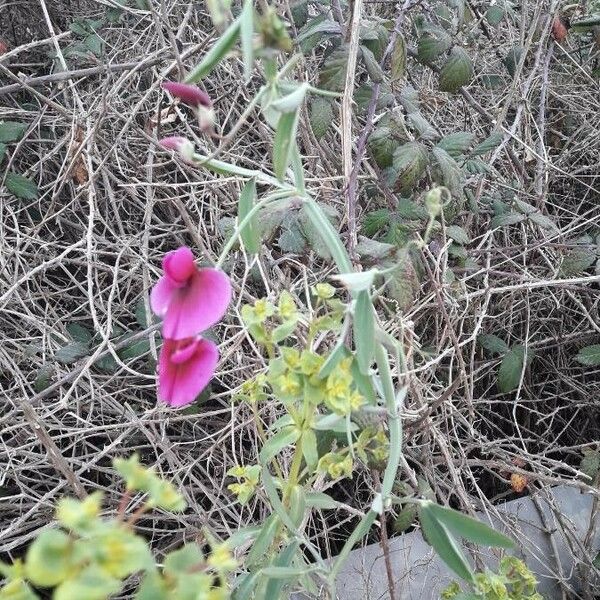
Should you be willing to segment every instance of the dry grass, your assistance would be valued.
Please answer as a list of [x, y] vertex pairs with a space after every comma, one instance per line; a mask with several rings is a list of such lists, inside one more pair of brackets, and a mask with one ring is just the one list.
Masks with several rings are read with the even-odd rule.
[[[0, 59], [0, 118], [27, 122], [27, 136], [9, 153], [9, 167], [36, 179], [41, 191], [40, 200], [23, 202], [0, 190], [0, 369], [2, 494], [0, 551], [14, 558], [51, 516], [53, 502], [61, 495], [103, 489], [114, 505], [121, 491], [110, 467], [111, 458], [136, 451], [184, 490], [191, 509], [182, 517], [154, 514], [143, 523], [157, 548], [167, 549], [206, 526], [220, 537], [265, 515], [262, 500], [240, 511], [227, 493], [224, 473], [235, 461], [254, 460], [257, 436], [248, 409], [230, 402], [238, 386], [266, 364], [239, 323], [239, 306], [255, 298], [287, 288], [301, 298], [307, 285], [323, 279], [331, 267], [311, 255], [282, 254], [274, 243], [267, 245], [258, 261], [238, 251], [228, 264], [238, 292], [228, 320], [216, 330], [223, 358], [207, 405], [177, 413], [155, 404], [155, 379], [147, 359], [156, 359], [155, 324], [142, 329], [135, 323], [135, 304], [146, 299], [164, 252], [184, 242], [196, 248], [206, 261], [214, 261], [223, 243], [220, 219], [235, 215], [240, 183], [231, 178], [215, 177], [173, 161], [151, 141], [172, 131], [184, 132], [208, 153], [216, 148], [211, 140], [198, 136], [187, 110], [171, 105], [158, 86], [165, 77], [179, 78], [179, 64], [189, 68], [215, 39], [203, 4], [178, 0], [156, 1], [154, 13], [127, 8], [126, 18], [101, 30], [106, 52], [101, 60], [70, 60], [65, 74], [63, 50], [75, 39], [68, 26], [76, 18], [102, 16], [112, 1], [32, 0], [0, 6], [0, 36], [10, 48]], [[477, 84], [461, 96], [440, 95], [430, 70], [409, 70], [409, 81], [420, 90], [425, 116], [442, 132], [473, 131], [483, 138], [499, 123], [510, 135], [488, 161], [492, 174], [472, 177], [470, 186], [481, 206], [497, 192], [515, 196], [537, 207], [558, 225], [557, 233], [526, 224], [492, 232], [487, 208], [476, 214], [465, 212], [456, 220], [470, 232], [469, 256], [478, 263], [472, 270], [456, 270], [457, 280], [450, 284], [443, 278], [449, 259], [443, 237], [423, 252], [429, 271], [411, 308], [405, 314], [381, 312], [389, 331], [410, 346], [405, 471], [426, 479], [440, 498], [472, 511], [512, 493], [506, 472], [526, 472], [532, 490], [563, 482], [593, 492], [577, 471], [582, 449], [600, 441], [599, 369], [579, 366], [572, 360], [579, 347], [600, 341], [598, 276], [588, 269], [571, 282], [559, 272], [562, 259], [577, 237], [600, 227], [599, 106], [598, 81], [590, 76], [592, 64], [578, 50], [582, 38], [570, 37], [562, 47], [547, 39], [550, 2], [531, 3], [519, 23], [490, 31], [490, 42], [477, 50], [477, 71], [503, 74], [500, 58], [515, 41], [531, 50], [517, 79], [491, 91]], [[319, 198], [344, 213], [344, 183], [339, 122], [325, 140], [317, 143], [305, 119], [300, 136], [311, 187]], [[484, 354], [474, 341], [480, 333], [494, 333], [510, 343], [525, 343], [538, 355], [515, 394], [499, 394], [495, 385], [498, 361]], [[203, 83], [216, 102], [221, 130], [228, 132], [253, 96], [255, 85], [242, 86], [242, 62], [233, 57]], [[251, 168], [269, 169], [270, 130], [256, 115], [222, 157]], [[98, 335], [95, 352], [73, 364], [61, 365], [53, 356], [68, 340], [67, 324], [84, 323]], [[333, 552], [355, 517], [352, 512], [314, 518], [323, 550]], [[122, 361], [110, 334], [116, 326], [152, 340], [149, 356]], [[342, 502], [363, 510], [373, 484], [367, 472], [336, 488]], [[393, 5], [364, 2], [363, 15], [394, 17]], [[36, 372], [49, 367], [52, 384], [40, 393], [33, 388]], [[316, 79], [320, 55], [309, 56], [298, 74]], [[94, 363], [107, 355], [117, 361], [112, 373], [99, 369]], [[358, 190], [358, 215], [376, 205]], [[266, 422], [272, 421], [275, 409], [267, 404], [261, 411]], [[20, 72], [41, 79], [14, 85]], [[358, 136], [364, 123], [355, 116], [351, 134]], [[582, 563], [590, 563], [584, 549], [573, 547]], [[535, 30], [542, 30], [542, 43], [532, 37]], [[374, 172], [365, 166], [362, 181]]]

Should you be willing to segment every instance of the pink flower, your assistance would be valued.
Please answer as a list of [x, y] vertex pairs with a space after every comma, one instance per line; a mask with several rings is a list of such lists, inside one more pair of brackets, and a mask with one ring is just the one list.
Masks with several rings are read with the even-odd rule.
[[173, 407], [179, 407], [192, 403], [209, 382], [215, 370], [219, 356], [217, 346], [211, 341], [197, 337], [178, 341], [165, 338], [160, 352], [158, 369], [159, 377], [159, 399]]
[[172, 150], [179, 153], [182, 158], [187, 162], [193, 162], [195, 150], [193, 143], [185, 137], [179, 136], [169, 136], [159, 140], [159, 144], [164, 148], [168, 150]]
[[208, 108], [212, 107], [212, 102], [208, 94], [195, 85], [188, 84], [170, 81], [165, 81], [162, 85], [163, 89], [167, 90], [171, 95], [180, 99], [184, 103], [195, 108], [202, 106]]
[[152, 310], [159, 316], [164, 318], [162, 331], [163, 337], [172, 340], [180, 340], [193, 337], [210, 327], [223, 317], [231, 298], [231, 286], [228, 277], [221, 271], [210, 268], [197, 268], [194, 262], [194, 256], [188, 247], [182, 247], [166, 254], [163, 260], [164, 274], [152, 289], [150, 300]]

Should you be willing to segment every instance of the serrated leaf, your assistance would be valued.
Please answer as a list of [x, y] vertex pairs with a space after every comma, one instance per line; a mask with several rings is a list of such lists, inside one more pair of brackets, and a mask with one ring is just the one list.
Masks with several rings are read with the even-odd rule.
[[298, 32], [297, 40], [302, 46], [302, 43], [310, 40], [312, 42], [314, 41], [310, 39], [314, 36], [319, 36], [319, 40], [321, 35], [341, 35], [341, 30], [340, 26], [336, 21], [329, 19], [322, 15], [319, 16], [312, 19]]
[[101, 57], [103, 53], [104, 46], [104, 42], [102, 38], [98, 34], [94, 33], [86, 37], [84, 41], [84, 46], [97, 57]]
[[429, 64], [435, 60], [443, 53], [447, 51], [452, 45], [452, 38], [443, 28], [431, 28], [419, 38], [417, 49], [417, 57], [419, 61], [424, 64]]
[[310, 103], [309, 114], [309, 120], [315, 137], [319, 140], [323, 137], [333, 122], [334, 117], [332, 104], [328, 99], [322, 96], [315, 96]]
[[439, 141], [437, 145], [440, 148], [453, 158], [456, 158], [467, 153], [474, 140], [475, 136], [473, 133], [467, 132], [457, 132], [446, 136]]
[[439, 86], [442, 91], [451, 93], [455, 93], [462, 87], [468, 84], [473, 77], [474, 71], [472, 62], [470, 57], [462, 48], [454, 47], [449, 57], [444, 64], [439, 75]]
[[301, 28], [306, 24], [308, 17], [308, 0], [298, 0], [291, 3], [290, 6], [293, 22], [297, 29]]
[[547, 229], [553, 231], [558, 231], [557, 225], [548, 217], [544, 215], [539, 212], [535, 212], [528, 216], [529, 220], [538, 225], [544, 229]]
[[362, 228], [366, 236], [372, 237], [377, 235], [377, 234], [385, 231], [389, 225], [391, 218], [391, 212], [387, 209], [379, 209], [365, 214], [363, 221]]
[[429, 140], [429, 141], [438, 139], [439, 135], [436, 129], [425, 119], [421, 113], [416, 111], [408, 114], [407, 120], [411, 127], [417, 132], [420, 139]]
[[380, 83], [384, 79], [384, 74], [380, 66], [373, 53], [370, 49], [365, 46], [360, 46], [360, 50], [362, 58], [363, 63], [371, 80], [376, 83]]
[[397, 81], [403, 78], [406, 70], [407, 56], [407, 49], [405, 37], [400, 33], [398, 33], [393, 48], [391, 58], [391, 82]]
[[503, 61], [503, 63], [511, 76], [514, 77], [516, 73], [517, 66], [518, 66], [522, 58], [523, 50], [520, 46], [515, 46], [509, 51]]
[[35, 378], [33, 385], [36, 392], [38, 393], [46, 389], [50, 386], [54, 370], [50, 365], [43, 365], [38, 371]]
[[55, 359], [62, 364], [71, 364], [83, 357], [89, 354], [89, 347], [88, 343], [80, 342], [74, 342], [59, 349], [55, 355]]
[[591, 345], [581, 349], [575, 357], [578, 362], [584, 365], [589, 366], [600, 366], [600, 345]]
[[20, 140], [27, 129], [27, 124], [13, 121], [2, 121], [0, 124], [0, 142], [6, 143], [9, 142], [14, 142]]
[[[392, 297], [398, 304], [398, 308], [403, 311], [409, 310], [415, 299], [420, 288], [420, 284], [413, 261], [410, 255], [407, 251], [402, 251], [397, 259], [394, 266], [396, 267], [386, 284], [385, 293], [386, 297]], [[392, 263], [384, 262], [382, 266], [385, 267], [392, 266]]]
[[[498, 386], [501, 392], [507, 393], [517, 388], [521, 379], [521, 375], [523, 371], [525, 355], [525, 347], [521, 345], [516, 345], [507, 352], [502, 360], [498, 374]], [[533, 350], [529, 349], [527, 353], [527, 362], [530, 363], [533, 358]]]
[[569, 253], [564, 256], [560, 269], [561, 274], [568, 276], [574, 276], [582, 273], [594, 264], [597, 256], [595, 248], [588, 246], [573, 248]]
[[295, 228], [285, 229], [278, 238], [278, 245], [282, 252], [288, 253], [299, 254], [305, 250], [306, 246], [306, 240], [297, 227]]
[[14, 172], [10, 172], [6, 174], [5, 182], [6, 188], [14, 195], [20, 199], [29, 200], [34, 200], [38, 198], [39, 194], [37, 185], [30, 179]]
[[495, 149], [501, 142], [503, 138], [503, 134], [499, 132], [494, 132], [484, 140], [480, 143], [471, 151], [470, 156], [480, 156], [488, 153]]
[[[251, 254], [258, 254], [260, 247], [260, 233], [257, 221], [258, 217], [256, 213], [246, 224], [241, 231], [240, 235], [245, 247], [246, 251]], [[253, 208], [256, 200], [256, 183], [254, 179], [250, 179], [244, 186], [241, 191], [238, 206], [238, 222], [240, 223], [245, 220], [247, 216]]]
[[348, 58], [348, 50], [346, 46], [341, 46], [334, 51], [326, 60], [320, 71], [319, 86], [326, 90], [335, 91], [342, 91], [345, 86]]
[[464, 177], [458, 164], [449, 154], [439, 147], [433, 147], [432, 153], [439, 167], [442, 179], [439, 183], [445, 186], [451, 193], [455, 197], [463, 197], [463, 191]]
[[428, 157], [426, 148], [418, 142], [410, 142], [397, 148], [394, 152], [392, 167], [389, 168], [390, 182], [402, 193], [410, 193], [415, 185], [423, 175], [427, 167], [428, 161]]
[[469, 244], [470, 240], [470, 236], [462, 227], [454, 225], [449, 225], [446, 229], [447, 236], [459, 244], [464, 245]]
[[420, 109], [420, 102], [419, 95], [416, 89], [410, 85], [405, 85], [400, 93], [399, 100], [405, 110], [409, 114], [413, 112], [418, 112]]
[[510, 349], [506, 342], [497, 336], [492, 334], [484, 334], [477, 337], [477, 342], [485, 349], [493, 353], [503, 354], [509, 351]]
[[210, 73], [215, 66], [221, 61], [233, 46], [239, 37], [240, 31], [240, 19], [238, 18], [230, 24], [228, 28], [221, 34], [217, 41], [205, 55], [198, 65], [193, 69], [185, 79], [186, 83], [196, 83]]
[[485, 14], [485, 18], [489, 24], [495, 27], [503, 20], [505, 15], [505, 11], [504, 6], [499, 3], [497, 3], [489, 6]]
[[279, 119], [273, 144], [273, 166], [276, 177], [279, 181], [283, 181], [287, 169], [290, 163], [293, 145], [296, 143], [296, 135], [299, 117], [298, 109], [291, 112], [283, 113]]
[[[307, 205], [304, 205], [299, 214], [299, 224], [300, 230], [306, 239], [311, 249], [320, 257], [327, 260], [331, 257], [330, 249], [323, 236], [323, 230], [315, 224], [308, 211]], [[323, 216], [334, 226], [337, 226], [338, 215], [336, 210], [324, 203], [318, 203], [318, 207]]]
[[4, 143], [0, 143], [0, 165], [3, 161], [4, 157], [6, 153], [6, 146]]
[[419, 506], [419, 517], [424, 536], [427, 542], [432, 546], [439, 556], [451, 570], [464, 580], [470, 582], [474, 581], [473, 573], [469, 564], [462, 551], [450, 534], [447, 528], [437, 520], [430, 507], [434, 505], [430, 502]]
[[92, 332], [88, 329], [80, 324], [75, 322], [66, 325], [66, 329], [73, 341], [78, 342], [82, 342], [89, 345], [93, 337]]
[[[119, 350], [118, 354], [121, 359], [125, 361], [135, 359], [145, 355], [150, 351], [150, 343], [148, 339], [140, 339], [132, 342], [120, 350]], [[115, 364], [116, 367], [116, 361]]]
[[526, 216], [522, 214], [512, 213], [503, 214], [493, 217], [490, 223], [491, 228], [493, 229], [519, 223], [525, 220]]
[[393, 162], [393, 155], [394, 151], [398, 146], [398, 142], [393, 137], [391, 129], [386, 126], [381, 126], [374, 129], [368, 139], [368, 149], [372, 154], [378, 166], [384, 168], [391, 166]]
[[377, 241], [360, 235], [356, 250], [357, 254], [363, 259], [367, 259], [366, 262], [375, 263], [380, 263], [382, 260], [391, 258], [397, 251], [397, 247], [395, 245]]
[[591, 451], [585, 453], [582, 459], [579, 467], [582, 472], [587, 475], [593, 480], [597, 477], [600, 472], [600, 452], [596, 451]]

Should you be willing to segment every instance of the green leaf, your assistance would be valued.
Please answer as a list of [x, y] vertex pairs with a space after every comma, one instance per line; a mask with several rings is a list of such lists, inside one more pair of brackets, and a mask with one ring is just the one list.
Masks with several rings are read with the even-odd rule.
[[84, 42], [84, 46], [97, 57], [101, 57], [103, 53], [104, 47], [104, 41], [98, 34], [94, 33], [85, 38]]
[[469, 132], [458, 132], [446, 136], [438, 142], [437, 146], [448, 153], [451, 157], [456, 158], [467, 153], [468, 150], [474, 141], [475, 135]]
[[559, 230], [556, 224], [548, 217], [539, 212], [535, 212], [528, 215], [529, 220], [538, 225], [542, 228], [556, 232], [560, 231]]
[[432, 153], [437, 163], [441, 177], [440, 183], [444, 185], [451, 193], [453, 197], [463, 197], [464, 178], [461, 170], [457, 162], [447, 153], [442, 149], [438, 147], [434, 147]]
[[76, 573], [72, 578], [67, 580], [54, 590], [53, 600], [72, 600], [76, 598], [82, 600], [106, 600], [109, 596], [118, 592], [122, 586], [121, 582], [107, 574], [104, 570], [95, 565], [91, 565]]
[[485, 14], [485, 18], [489, 24], [495, 27], [504, 19], [505, 13], [505, 9], [500, 3], [496, 3], [489, 6]]
[[132, 342], [120, 350], [118, 351], [118, 355], [123, 361], [136, 359], [147, 354], [150, 350], [150, 343], [148, 339], [140, 339]]
[[263, 523], [259, 534], [258, 534], [252, 547], [246, 558], [246, 564], [249, 566], [254, 565], [263, 561], [265, 554], [271, 545], [281, 523], [276, 514], [271, 514]]
[[393, 155], [395, 150], [398, 146], [398, 142], [393, 136], [391, 129], [386, 126], [379, 126], [369, 135], [368, 142], [368, 148], [380, 168], [390, 167], [393, 163]]
[[503, 138], [503, 134], [499, 132], [494, 132], [484, 140], [475, 147], [470, 154], [470, 156], [480, 156], [488, 153], [498, 147], [501, 142]]
[[28, 548], [25, 561], [25, 568], [28, 578], [34, 585], [42, 587], [53, 587], [64, 581], [72, 570], [72, 542], [68, 535], [56, 529], [49, 529], [41, 532], [32, 544]]
[[571, 27], [577, 32], [583, 32], [590, 31], [599, 26], [600, 26], [600, 14], [593, 14], [585, 18], [576, 20], [572, 22]]
[[380, 209], [367, 213], [364, 217], [362, 228], [366, 236], [375, 236], [379, 233], [384, 232], [389, 226], [391, 218], [391, 212], [387, 209]]
[[202, 552], [197, 544], [189, 543], [176, 550], [169, 553], [164, 560], [164, 571], [166, 575], [174, 577], [187, 574], [191, 568], [195, 567], [201, 564], [204, 559]]
[[315, 137], [319, 140], [323, 137], [331, 125], [334, 119], [333, 108], [331, 102], [322, 96], [316, 96], [311, 101], [309, 109], [309, 120]]
[[443, 525], [452, 533], [474, 543], [491, 547], [514, 548], [515, 544], [511, 539], [495, 530], [489, 526], [479, 521], [450, 508], [440, 506], [433, 503], [427, 507], [437, 521]]
[[303, 82], [294, 90], [290, 93], [270, 103], [270, 107], [282, 113], [289, 113], [297, 111], [304, 100], [308, 89], [308, 83]]
[[241, 44], [244, 67], [244, 78], [247, 83], [250, 80], [254, 63], [254, 50], [253, 46], [254, 28], [254, 9], [252, 0], [244, 0], [243, 7], [240, 17], [240, 32]]
[[584, 272], [593, 265], [597, 257], [595, 248], [590, 246], [575, 247], [567, 254], [563, 258], [560, 268], [561, 275], [570, 276], [578, 275]]
[[395, 186], [400, 193], [411, 193], [414, 186], [419, 180], [425, 172], [428, 162], [428, 157], [426, 148], [418, 142], [410, 142], [399, 147], [394, 151], [393, 160], [393, 164], [389, 170], [391, 178], [391, 184]]
[[191, 72], [185, 79], [186, 83], [195, 83], [210, 73], [214, 67], [218, 64], [234, 45], [238, 38], [240, 33], [240, 20], [239, 18], [232, 22], [219, 38], [212, 48], [208, 51], [202, 60]]
[[297, 127], [299, 118], [299, 113], [296, 109], [295, 111], [282, 114], [278, 122], [274, 140], [273, 151], [273, 166], [276, 177], [279, 181], [283, 181], [287, 169], [290, 163], [293, 144], [295, 144]]
[[377, 269], [371, 269], [367, 271], [346, 273], [342, 273], [335, 275], [331, 275], [332, 279], [340, 282], [352, 292], [357, 292], [368, 291], [372, 286], [378, 271]]
[[494, 353], [503, 354], [507, 353], [510, 349], [506, 342], [497, 336], [492, 334], [485, 334], [478, 336], [477, 341], [482, 347], [490, 352]]
[[427, 140], [435, 140], [439, 138], [439, 135], [436, 129], [423, 116], [420, 112], [413, 112], [408, 114], [407, 119], [409, 125], [417, 132], [420, 139]]
[[305, 238], [299, 228], [297, 220], [296, 220], [282, 232], [277, 241], [279, 247], [282, 252], [287, 253], [301, 254], [305, 251], [307, 243]]
[[406, 70], [407, 54], [407, 49], [405, 37], [400, 33], [398, 33], [393, 48], [391, 58], [391, 82], [397, 81], [403, 78]]
[[523, 52], [523, 48], [519, 46], [514, 46], [507, 54], [503, 61], [503, 63], [511, 76], [514, 77], [516, 73], [517, 68], [521, 60]]
[[394, 522], [393, 528], [396, 533], [402, 533], [409, 529], [415, 522], [418, 512], [417, 506], [414, 504], [408, 504], [404, 506], [396, 518]]
[[348, 58], [348, 48], [345, 46], [341, 46], [334, 51], [326, 60], [320, 71], [319, 86], [326, 90], [335, 91], [342, 91], [345, 86]]
[[318, 462], [318, 456], [316, 435], [312, 429], [308, 429], [303, 432], [302, 446], [303, 456], [308, 468], [313, 471], [316, 467]]
[[526, 216], [522, 214], [512, 213], [507, 214], [503, 214], [493, 217], [490, 223], [491, 228], [493, 229], [519, 223], [525, 220]]
[[93, 335], [91, 331], [77, 322], [73, 322], [66, 325], [66, 329], [72, 339], [76, 342], [80, 342], [88, 344], [92, 341]]
[[[298, 570], [290, 567], [291, 564], [298, 550], [299, 546], [298, 542], [294, 540], [283, 550], [279, 554], [273, 561], [270, 566], [262, 570], [263, 575], [271, 578], [265, 589], [264, 599], [271, 599], [281, 598], [281, 593], [286, 582], [286, 579], [295, 579], [298, 575]], [[287, 575], [284, 574], [287, 569]]]
[[24, 580], [19, 578], [20, 579], [14, 579], [8, 582], [4, 586], [0, 588], [0, 600], [39, 600], [39, 596], [33, 592], [31, 588]]
[[55, 359], [60, 363], [68, 365], [73, 363], [83, 357], [88, 355], [90, 351], [89, 348], [89, 344], [85, 342], [73, 342], [59, 349], [55, 355]]
[[446, 527], [440, 523], [430, 508], [436, 504], [429, 502], [425, 502], [419, 506], [419, 517], [424, 536], [428, 542], [451, 570], [467, 582], [474, 583], [474, 578], [473, 573], [469, 564], [462, 551], [450, 534]]
[[313, 491], [306, 494], [306, 501], [307, 507], [310, 507], [321, 510], [332, 510], [336, 509], [340, 504], [332, 498], [327, 494], [323, 492], [317, 492]]
[[589, 366], [600, 366], [600, 345], [590, 345], [579, 350], [579, 351], [575, 358], [578, 362], [584, 365]]
[[374, 310], [368, 290], [363, 290], [358, 293], [354, 310], [354, 341], [356, 349], [356, 357], [360, 371], [364, 374], [368, 373], [374, 358], [375, 346], [375, 321]]
[[417, 57], [419, 61], [424, 64], [429, 64], [449, 49], [452, 45], [452, 38], [443, 28], [432, 27], [419, 38], [417, 50]]
[[135, 595], [133, 600], [169, 600], [169, 590], [166, 582], [156, 570], [153, 570], [145, 574]]
[[462, 227], [454, 225], [449, 225], [446, 229], [447, 236], [449, 237], [457, 243], [463, 245], [467, 245], [470, 243], [471, 239], [469, 235]]
[[299, 438], [301, 433], [300, 430], [295, 427], [287, 427], [283, 428], [273, 436], [267, 440], [260, 452], [261, 461], [265, 464], [269, 462], [274, 457], [284, 448], [295, 443]]
[[108, 523], [93, 536], [94, 549], [97, 554], [95, 563], [106, 573], [120, 580], [125, 579], [134, 573], [155, 567], [154, 559], [144, 539], [127, 528], [122, 524], [116, 523]]
[[49, 365], [42, 365], [36, 374], [34, 382], [34, 390], [38, 393], [48, 388], [51, 384], [52, 377], [54, 373], [54, 369]]
[[34, 200], [38, 198], [39, 194], [37, 185], [29, 178], [13, 172], [9, 172], [6, 176], [5, 181], [6, 188], [14, 195], [20, 199], [29, 200]]
[[[501, 392], [506, 393], [512, 391], [518, 387], [523, 369], [525, 356], [525, 347], [521, 345], [516, 345], [505, 355], [501, 363], [498, 375], [498, 386]], [[533, 359], [534, 353], [530, 348], [527, 353], [528, 363]]]
[[6, 146], [4, 143], [0, 143], [0, 164], [2, 163], [6, 152]]
[[595, 479], [600, 472], [600, 452], [596, 451], [589, 451], [589, 450], [585, 452], [580, 464], [580, 469], [583, 473], [587, 475], [593, 480]]
[[[257, 254], [260, 249], [260, 232], [258, 224], [258, 216], [256, 213], [246, 224], [240, 233], [246, 251], [251, 254]], [[250, 179], [244, 186], [241, 192], [238, 207], [238, 222], [242, 222], [247, 216], [254, 206], [256, 199], [256, 183], [255, 179]]]
[[0, 124], [0, 142], [4, 142], [4, 143], [17, 141], [21, 139], [28, 127], [27, 124], [13, 121], [2, 121]]
[[370, 49], [365, 46], [360, 46], [360, 50], [362, 58], [364, 64], [368, 74], [371, 80], [376, 83], [380, 83], [384, 79], [384, 74], [380, 66], [373, 53]]
[[442, 67], [439, 76], [439, 85], [441, 90], [450, 93], [456, 93], [462, 87], [468, 84], [473, 77], [474, 71], [472, 62], [468, 54], [462, 48], [454, 47], [449, 57]]

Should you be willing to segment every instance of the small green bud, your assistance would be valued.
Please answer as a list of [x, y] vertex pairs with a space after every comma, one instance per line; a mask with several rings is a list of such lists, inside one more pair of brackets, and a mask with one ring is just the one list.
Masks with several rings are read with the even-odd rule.
[[443, 188], [439, 187], [435, 187], [428, 192], [425, 197], [425, 205], [428, 212], [431, 218], [435, 218], [441, 213], [442, 207], [442, 202]]

